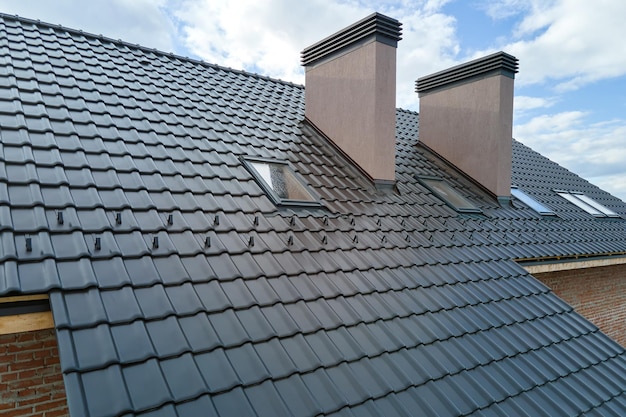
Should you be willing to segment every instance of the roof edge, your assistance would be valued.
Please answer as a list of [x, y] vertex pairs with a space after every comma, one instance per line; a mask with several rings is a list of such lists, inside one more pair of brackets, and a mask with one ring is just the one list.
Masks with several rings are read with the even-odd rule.
[[626, 264], [626, 252], [617, 252], [613, 253], [609, 253], [590, 255], [584, 255], [564, 257], [528, 258], [514, 260], [528, 272], [532, 274], [537, 274], [570, 270], [609, 266]]

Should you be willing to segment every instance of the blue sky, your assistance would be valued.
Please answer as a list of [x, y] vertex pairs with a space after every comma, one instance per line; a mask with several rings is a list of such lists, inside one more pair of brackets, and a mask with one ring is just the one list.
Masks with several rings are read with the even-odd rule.
[[514, 137], [569, 169], [626, 201], [626, 46], [625, 1], [611, 0], [391, 0], [387, 1], [355, 0], [332, 1], [326, 0], [246, 0], [226, 1], [204, 0], [35, 0], [0, 0], [0, 11], [62, 25], [215, 63], [300, 83], [304, 82], [303, 71], [299, 64], [299, 53], [305, 47], [376, 10], [403, 22], [403, 38], [398, 47], [398, 106], [418, 111], [418, 100], [413, 84], [416, 78], [501, 49], [515, 56], [521, 61], [515, 89]]

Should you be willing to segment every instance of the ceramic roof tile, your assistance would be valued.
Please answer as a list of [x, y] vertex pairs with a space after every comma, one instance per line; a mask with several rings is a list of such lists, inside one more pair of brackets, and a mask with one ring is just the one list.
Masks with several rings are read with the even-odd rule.
[[[133, 409], [133, 405], [129, 395], [125, 388], [124, 378], [120, 367], [115, 365], [97, 371], [82, 373], [80, 377], [82, 387], [85, 391], [85, 401], [89, 415], [101, 417], [118, 415]], [[70, 405], [70, 413], [75, 414], [85, 414], [83, 410], [78, 408], [78, 404], [74, 405]]]
[[208, 352], [197, 354], [194, 359], [204, 379], [208, 385], [210, 392], [220, 392], [231, 388], [241, 383], [240, 382], [223, 349], [219, 348]]
[[92, 344], [92, 350], [82, 350], [77, 353], [78, 366], [83, 369], [97, 369], [119, 361], [111, 333], [108, 325], [102, 324], [95, 327], [73, 331], [72, 336], [74, 343], [81, 344]]
[[191, 354], [185, 354], [179, 357], [166, 360], [160, 362], [160, 367], [163, 373], [163, 376], [168, 385], [174, 401], [180, 402], [191, 399], [196, 398], [200, 395], [206, 392], [206, 386]]
[[155, 360], [149, 360], [145, 362], [133, 365], [122, 368], [122, 372], [129, 395], [132, 400], [134, 409], [140, 411], [147, 409], [153, 408], [171, 400], [172, 396], [164, 379], [164, 375], [159, 367], [159, 363]]
[[252, 417], [256, 417], [256, 414], [245, 394], [240, 388], [238, 388], [230, 392], [213, 396], [213, 403], [219, 415], [235, 415], [245, 417], [249, 416]]
[[275, 385], [279, 392], [283, 393], [283, 398], [288, 408], [291, 415], [301, 415], [310, 412], [313, 414], [318, 414], [322, 411], [319, 406], [306, 386], [299, 375], [295, 375], [289, 378], [277, 381]]
[[145, 324], [148, 334], [157, 353], [160, 357], [175, 356], [190, 350], [188, 343], [176, 318], [171, 316], [162, 320], [146, 322]]
[[150, 339], [148, 332], [144, 323], [140, 321], [135, 321], [129, 324], [112, 326], [110, 330], [120, 363], [129, 363], [140, 362], [157, 355]]

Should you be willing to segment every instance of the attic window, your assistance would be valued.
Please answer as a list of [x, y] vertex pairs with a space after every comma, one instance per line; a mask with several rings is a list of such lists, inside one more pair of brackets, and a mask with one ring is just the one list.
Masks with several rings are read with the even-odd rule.
[[277, 205], [306, 206], [321, 206], [319, 200], [300, 177], [295, 172], [287, 162], [270, 160], [257, 158], [244, 158], [243, 163], [273, 202]]
[[521, 201], [535, 211], [540, 214], [546, 216], [555, 216], [554, 212], [528, 195], [520, 189], [516, 187], [511, 187], [511, 194], [516, 198]]
[[482, 213], [482, 210], [477, 207], [453, 188], [446, 182], [438, 178], [426, 177], [418, 177], [418, 180], [432, 192], [447, 204], [458, 212], [469, 213]]
[[595, 201], [582, 193], [576, 192], [571, 192], [556, 190], [557, 194], [588, 213], [596, 217], [621, 217], [620, 215]]

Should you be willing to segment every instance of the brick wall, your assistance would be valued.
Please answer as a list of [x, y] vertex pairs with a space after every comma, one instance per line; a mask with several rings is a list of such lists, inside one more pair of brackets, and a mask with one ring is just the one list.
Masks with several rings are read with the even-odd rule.
[[59, 361], [56, 336], [53, 329], [5, 335], [0, 335], [0, 416], [5, 417], [50, 417], [69, 416], [68, 412], [63, 381]]
[[578, 312], [600, 328], [604, 332], [626, 348], [626, 264], [575, 270], [535, 274], [533, 275], [551, 288], [556, 294], [575, 308]]

